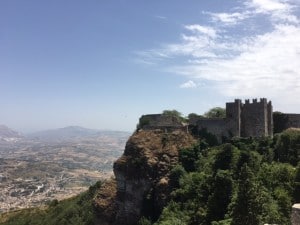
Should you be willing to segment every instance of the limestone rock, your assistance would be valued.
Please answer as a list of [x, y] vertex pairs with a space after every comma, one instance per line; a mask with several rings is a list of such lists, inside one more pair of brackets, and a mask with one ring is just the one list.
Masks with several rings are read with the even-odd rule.
[[132, 225], [137, 223], [145, 206], [145, 200], [151, 198], [150, 205], [146, 205], [152, 209], [154, 214], [159, 214], [167, 202], [170, 192], [168, 184], [168, 176], [171, 169], [178, 161], [178, 149], [192, 146], [197, 141], [189, 134], [181, 130], [172, 131], [167, 133], [161, 130], [139, 130], [131, 136], [126, 145], [124, 153], [114, 164], [114, 172], [117, 184], [117, 192], [116, 201], [117, 211], [115, 225]]

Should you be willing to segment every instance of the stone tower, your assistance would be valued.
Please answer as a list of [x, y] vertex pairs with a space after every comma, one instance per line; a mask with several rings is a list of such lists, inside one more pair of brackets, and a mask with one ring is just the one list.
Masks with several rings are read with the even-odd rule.
[[240, 137], [241, 135], [241, 117], [242, 103], [240, 99], [235, 99], [235, 101], [233, 102], [226, 103], [226, 118], [228, 122], [229, 129], [231, 133], [230, 135]]
[[272, 106], [271, 102], [268, 103], [266, 98], [261, 98], [258, 102], [255, 98], [251, 104], [249, 100], [246, 100], [244, 105], [242, 105], [241, 116], [241, 137], [251, 137], [272, 136], [273, 134], [273, 129]]

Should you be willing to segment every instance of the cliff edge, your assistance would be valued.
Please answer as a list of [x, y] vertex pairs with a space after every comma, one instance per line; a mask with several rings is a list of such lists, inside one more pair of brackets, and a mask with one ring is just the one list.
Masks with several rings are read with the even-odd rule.
[[144, 211], [153, 215], [158, 215], [166, 204], [171, 190], [168, 184], [169, 181], [168, 176], [172, 167], [178, 162], [178, 153], [179, 149], [189, 147], [196, 143], [196, 140], [188, 133], [180, 130], [176, 130], [171, 132], [165, 132], [161, 130], [139, 130], [131, 136], [126, 145], [124, 153], [114, 164], [114, 172], [116, 179], [116, 186], [117, 190], [116, 197], [116, 207], [115, 224], [131, 225], [137, 223]]

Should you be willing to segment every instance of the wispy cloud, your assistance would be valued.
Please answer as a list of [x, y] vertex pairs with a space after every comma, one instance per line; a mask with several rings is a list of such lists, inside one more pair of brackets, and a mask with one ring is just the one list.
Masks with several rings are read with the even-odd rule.
[[196, 24], [192, 24], [194, 25], [187, 25], [184, 27], [188, 30], [192, 31], [193, 33], [197, 33], [205, 35], [209, 36], [207, 37], [215, 38], [216, 36], [217, 31], [212, 27], [207, 26], [203, 26]]
[[248, 11], [246, 11], [242, 13], [238, 12], [230, 13], [218, 13], [204, 12], [202, 13], [207, 14], [211, 16], [213, 22], [219, 23], [220, 22], [224, 25], [234, 25], [246, 19], [250, 16]]
[[[210, 16], [210, 22], [203, 24], [189, 24], [184, 26], [184, 30], [178, 43], [165, 44], [162, 48], [148, 51], [148, 59], [163, 60], [169, 60], [172, 64], [168, 67], [168, 71], [186, 76], [189, 81], [181, 85], [182, 88], [193, 88], [197, 87], [196, 79], [200, 82], [204, 80], [210, 81], [211, 88], [226, 96], [238, 96], [243, 97], [262, 96], [280, 98], [287, 100], [291, 99], [295, 102], [294, 96], [300, 96], [300, 70], [299, 66], [300, 56], [300, 25], [299, 20], [295, 12], [299, 12], [300, 2], [284, 0], [248, 0], [243, 3], [242, 7], [236, 8], [237, 12], [204, 13]], [[262, 19], [272, 26], [267, 27], [256, 32], [242, 33], [238, 35], [231, 29], [240, 29], [243, 24], [247, 25], [255, 23], [259, 23]], [[182, 62], [178, 64], [178, 60], [171, 61], [176, 58], [181, 56]]]
[[272, 32], [256, 37], [252, 46], [248, 46], [248, 51], [244, 51], [238, 56], [232, 59], [222, 59], [216, 58], [200, 65], [199, 63], [188, 65], [175, 66], [172, 70], [177, 71], [185, 76], [213, 81], [215, 82], [215, 86], [221, 93], [227, 96], [240, 96], [267, 95], [271, 96], [284, 95], [284, 91], [293, 91], [295, 95], [300, 95], [300, 74], [298, 61], [300, 60], [300, 44], [295, 37], [300, 37], [300, 29], [294, 26], [279, 26]]
[[158, 15], [153, 16], [158, 19], [164, 20], [168, 18], [167, 17]]
[[197, 85], [194, 81], [190, 80], [180, 85], [180, 88], [196, 88], [197, 86]]

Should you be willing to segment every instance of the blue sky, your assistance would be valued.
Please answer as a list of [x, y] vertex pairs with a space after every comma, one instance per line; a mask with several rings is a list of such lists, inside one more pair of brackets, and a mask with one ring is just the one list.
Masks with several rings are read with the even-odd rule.
[[1, 0], [0, 5], [0, 123], [24, 132], [75, 125], [91, 128], [133, 131], [141, 114], [158, 113], [165, 109], [176, 109], [186, 115], [192, 112], [201, 114], [213, 107], [218, 106], [225, 107], [225, 102], [238, 98], [244, 99], [265, 97], [272, 100], [274, 109], [279, 111], [300, 113], [300, 0], [222, 0], [190, 1], [168, 0], [163, 1], [123, 0], [102, 1], [96, 0], [48, 0]]

